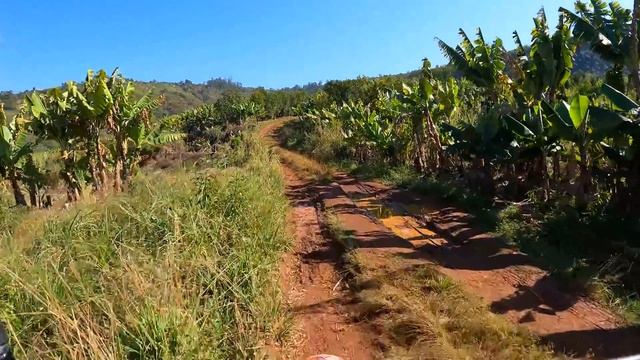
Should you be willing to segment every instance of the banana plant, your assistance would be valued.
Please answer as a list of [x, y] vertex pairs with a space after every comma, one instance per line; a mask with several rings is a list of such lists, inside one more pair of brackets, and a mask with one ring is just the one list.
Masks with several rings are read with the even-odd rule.
[[402, 92], [397, 96], [401, 103], [405, 105], [404, 113], [411, 119], [416, 154], [414, 158], [417, 170], [423, 173], [429, 169], [440, 170], [445, 159], [443, 146], [440, 138], [439, 125], [442, 121], [448, 120], [458, 107], [460, 100], [458, 96], [459, 89], [455, 80], [451, 78], [448, 82], [443, 83], [434, 79], [430, 69], [432, 64], [424, 58], [420, 81], [413, 87], [403, 84]]
[[515, 93], [525, 98], [526, 107], [530, 108], [539, 101], [545, 99], [553, 103], [562, 94], [562, 90], [570, 78], [573, 67], [576, 50], [576, 42], [572, 37], [569, 25], [564, 14], [560, 15], [555, 33], [550, 34], [546, 13], [542, 8], [534, 20], [534, 28], [531, 33], [532, 42], [528, 52], [523, 44], [518, 32], [514, 32], [514, 39], [517, 46], [516, 51], [518, 58], [514, 68], [518, 74], [518, 80], [514, 84]]
[[127, 164], [127, 173], [133, 172], [135, 166], [139, 163], [143, 161], [143, 157], [151, 155], [156, 150], [163, 145], [169, 144], [181, 140], [185, 139], [185, 134], [170, 129], [165, 122], [160, 122], [153, 124], [144, 124], [133, 128], [129, 135], [129, 154]]
[[101, 190], [107, 181], [106, 171], [107, 171], [105, 146], [102, 144], [101, 137], [103, 131], [113, 110], [113, 97], [108, 86], [109, 78], [105, 71], [101, 70], [96, 74], [91, 70], [89, 70], [81, 90], [72, 82], [67, 86], [78, 107], [80, 125], [85, 138], [91, 176], [96, 190]]
[[[558, 137], [551, 134], [551, 127], [552, 125], [545, 115], [539, 103], [534, 106], [526, 110], [518, 120], [515, 114], [505, 116], [505, 124], [514, 136], [514, 141], [510, 144], [515, 160], [533, 163], [533, 173], [530, 174], [530, 178], [541, 181], [544, 192], [544, 196], [547, 197], [550, 190], [550, 180], [547, 162], [547, 158], [551, 155], [558, 155], [561, 148]], [[559, 163], [554, 163], [554, 175], [557, 179], [559, 175]], [[554, 159], [559, 159], [559, 157], [554, 157]]]
[[50, 90], [45, 94], [34, 93], [25, 96], [26, 111], [33, 119], [30, 125], [33, 133], [42, 140], [52, 140], [58, 144], [63, 162], [63, 168], [60, 174], [67, 187], [67, 201], [72, 202], [77, 201], [82, 192], [82, 178], [79, 166], [80, 160], [79, 151], [84, 140], [83, 128], [77, 110], [76, 98], [73, 94], [76, 90], [73, 83], [68, 83], [66, 89], [55, 88]]
[[603, 85], [602, 93], [611, 101], [612, 108], [592, 108], [593, 117], [600, 119], [596, 131], [598, 136], [596, 140], [601, 140], [600, 145], [608, 159], [616, 165], [618, 182], [621, 186], [617, 189], [618, 202], [626, 207], [625, 211], [636, 215], [640, 213], [640, 105], [630, 98], [609, 85]]
[[20, 179], [22, 171], [20, 165], [32, 151], [32, 145], [27, 139], [27, 134], [17, 117], [12, 119], [8, 119], [4, 111], [4, 104], [0, 103], [0, 175], [9, 180], [17, 207], [18, 206], [27, 206], [26, 200], [20, 186]]
[[370, 149], [375, 149], [380, 154], [387, 154], [393, 146], [393, 128], [392, 123], [378, 114], [378, 112], [361, 103], [350, 102], [339, 108], [337, 116], [342, 120], [342, 126], [343, 136], [353, 147], [362, 150], [361, 157], [363, 160], [367, 157], [366, 152]]
[[264, 109], [256, 103], [252, 101], [247, 101], [238, 103], [232, 105], [232, 107], [238, 115], [240, 119], [240, 123], [244, 123], [248, 119], [254, 117], [260, 117], [264, 113]]
[[142, 133], [144, 128], [149, 126], [149, 122], [152, 111], [160, 105], [162, 98], [154, 98], [149, 94], [144, 95], [141, 99], [135, 100], [134, 95], [135, 88], [131, 82], [125, 80], [117, 71], [108, 81], [109, 90], [113, 98], [113, 108], [111, 113], [107, 120], [107, 128], [114, 138], [114, 157], [115, 161], [114, 178], [114, 188], [116, 192], [121, 192], [123, 181], [127, 181], [130, 157], [130, 153], [128, 144], [131, 139]]
[[625, 69], [638, 68], [632, 64], [633, 58], [631, 48], [632, 39], [631, 32], [631, 11], [622, 7], [619, 2], [613, 1], [608, 4], [602, 0], [591, 0], [588, 4], [578, 0], [575, 5], [576, 11], [574, 12], [563, 7], [559, 9], [572, 24], [574, 36], [584, 42], [589, 43], [592, 50], [605, 60], [609, 61], [612, 65], [606, 76], [606, 82], [620, 91], [625, 92]]
[[[481, 177], [478, 181], [479, 185], [489, 193], [495, 192], [495, 185], [493, 177], [493, 167], [513, 158], [511, 146], [514, 136], [504, 125], [503, 115], [497, 109], [490, 109], [487, 113], [481, 114], [476, 123], [467, 123], [457, 126], [446, 123], [442, 123], [442, 129], [446, 137], [446, 154], [456, 156], [463, 160], [471, 162], [474, 169]], [[473, 174], [464, 174], [468, 176]]]
[[438, 38], [438, 45], [443, 53], [460, 73], [477, 86], [486, 90], [488, 95], [486, 106], [491, 107], [498, 103], [504, 96], [512, 81], [506, 73], [506, 62], [504, 61], [505, 51], [502, 40], [498, 38], [491, 44], [486, 42], [481, 29], [477, 29], [477, 38], [473, 42], [461, 28], [459, 32], [462, 39], [461, 43], [454, 48], [450, 46]]
[[[554, 108], [546, 102], [542, 103], [543, 109], [552, 125], [552, 134], [563, 140], [571, 142], [578, 150], [577, 156], [580, 173], [577, 179], [576, 200], [578, 204], [584, 206], [587, 202], [587, 197], [592, 188], [591, 150], [595, 147], [600, 141], [612, 135], [630, 122], [626, 119], [607, 109], [593, 106], [588, 97], [580, 95], [574, 97], [570, 103], [562, 102]], [[572, 152], [569, 158], [568, 168], [571, 173], [572, 164], [576, 159], [576, 154]], [[622, 94], [607, 84], [606, 90]], [[567, 177], [572, 178], [575, 174], [569, 173]]]

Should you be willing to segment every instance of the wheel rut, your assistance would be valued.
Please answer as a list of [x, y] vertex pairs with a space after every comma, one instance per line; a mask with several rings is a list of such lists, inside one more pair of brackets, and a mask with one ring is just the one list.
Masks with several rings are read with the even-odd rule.
[[341, 189], [359, 207], [367, 211], [398, 237], [404, 239], [416, 251], [402, 255], [409, 260], [419, 258], [432, 262], [441, 272], [460, 283], [467, 292], [480, 296], [494, 313], [504, 315], [513, 322], [523, 326], [553, 345], [556, 351], [581, 357], [609, 358], [640, 353], [640, 329], [636, 327], [627, 327], [620, 318], [594, 301], [579, 294], [563, 291], [550, 273], [540, 268], [526, 255], [508, 246], [495, 236], [479, 230], [471, 224], [472, 216], [458, 209], [444, 206], [437, 201], [406, 191], [391, 188], [377, 182], [362, 182], [344, 175], [336, 180]]

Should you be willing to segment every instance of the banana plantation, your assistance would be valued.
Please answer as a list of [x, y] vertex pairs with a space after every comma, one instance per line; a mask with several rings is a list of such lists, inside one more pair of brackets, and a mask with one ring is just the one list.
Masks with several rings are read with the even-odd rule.
[[[232, 359], [237, 358], [303, 358], [326, 350], [368, 360], [379, 351], [389, 358], [568, 358], [626, 354], [626, 344], [637, 351], [640, 317], [640, 0], [629, 10], [616, 1], [587, 0], [551, 13], [542, 8], [534, 17], [530, 34], [513, 33], [513, 47], [478, 30], [471, 34], [460, 28], [458, 44], [435, 39], [448, 65], [434, 67], [428, 58], [416, 63], [420, 70], [398, 75], [339, 80], [280, 89], [250, 88], [229, 80], [210, 80], [207, 84], [133, 82], [118, 72], [88, 71], [85, 80], [42, 91], [0, 94], [13, 101], [0, 104], [0, 288], [6, 289], [0, 302], [0, 359], [10, 347], [24, 358]], [[606, 71], [584, 73], [576, 69], [585, 51], [606, 65]]]
[[[388, 78], [353, 80], [327, 86], [311, 100], [296, 108], [301, 119], [289, 136], [289, 144], [324, 159], [351, 163], [360, 168], [409, 169], [428, 183], [438, 183], [461, 190], [465, 197], [482, 198], [482, 211], [501, 211], [495, 231], [518, 243], [523, 239], [537, 244], [526, 250], [544, 257], [549, 246], [568, 254], [559, 271], [574, 275], [586, 267], [596, 277], [614, 273], [615, 283], [622, 282], [629, 293], [638, 295], [637, 262], [640, 246], [638, 239], [640, 207], [640, 118], [637, 26], [631, 10], [621, 7], [619, 3], [594, 0], [587, 3], [577, 2], [575, 10], [559, 8], [557, 27], [551, 27], [544, 9], [534, 17], [529, 45], [522, 34], [514, 33], [515, 50], [506, 50], [501, 39], [487, 40], [479, 28], [474, 37], [460, 29], [460, 43], [456, 45], [437, 40], [438, 46], [449, 61], [450, 72], [434, 67], [425, 58], [421, 71], [408, 79]], [[573, 73], [576, 54], [582, 49], [588, 49], [610, 64], [606, 75], [594, 81]], [[517, 237], [513, 233], [513, 224], [504, 222], [517, 219]]]
[[[575, 12], [560, 8], [558, 28], [550, 30], [545, 11], [541, 10], [534, 20], [530, 46], [524, 44], [520, 34], [514, 33], [517, 50], [508, 52], [499, 38], [489, 43], [479, 29], [474, 40], [460, 29], [461, 43], [455, 47], [439, 40], [440, 48], [455, 69], [458, 78], [439, 80], [433, 77], [430, 61], [425, 60], [418, 80], [410, 83], [382, 84], [374, 100], [353, 97], [342, 103], [326, 101], [327, 93], [319, 94], [314, 101], [298, 109], [301, 116], [316, 123], [318, 127], [339, 126], [351, 154], [362, 162], [377, 160], [390, 164], [411, 163], [419, 173], [429, 176], [460, 176], [471, 186], [488, 194], [517, 198], [533, 190], [546, 199], [556, 193], [571, 196], [578, 206], [585, 206], [596, 198], [605, 195], [624, 215], [637, 215], [640, 211], [640, 127], [637, 98], [640, 88], [637, 77], [637, 60], [631, 46], [637, 40], [630, 38], [631, 12], [618, 4], [593, 1], [588, 5], [579, 3]], [[577, 48], [589, 46], [612, 65], [604, 82], [584, 93], [571, 86], [573, 63]]]

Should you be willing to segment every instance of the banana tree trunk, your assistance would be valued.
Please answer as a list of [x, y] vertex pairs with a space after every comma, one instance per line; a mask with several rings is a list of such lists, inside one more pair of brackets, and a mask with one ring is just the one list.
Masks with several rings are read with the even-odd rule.
[[61, 173], [63, 180], [66, 184], [67, 188], [67, 202], [74, 202], [78, 201], [80, 196], [81, 190], [80, 185], [76, 177], [74, 169], [75, 165], [73, 157], [69, 152], [65, 151], [63, 153], [64, 164], [64, 168]]
[[114, 173], [114, 188], [115, 192], [121, 192], [122, 190], [122, 176], [123, 166], [124, 166], [123, 162], [119, 157], [116, 161]]
[[98, 175], [103, 186], [107, 183], [107, 174], [106, 170], [107, 168], [105, 158], [105, 150], [99, 140], [98, 140], [96, 145], [97, 149], [97, 167]]
[[427, 110], [424, 114], [426, 122], [428, 135], [434, 148], [433, 150], [434, 156], [434, 164], [436, 169], [438, 170], [442, 167], [443, 152], [443, 148], [440, 140], [439, 133], [436, 127], [430, 112]]
[[556, 151], [553, 155], [553, 180], [556, 185], [560, 182], [561, 178], [561, 170], [560, 155], [559, 151]]
[[538, 160], [539, 164], [539, 169], [543, 187], [543, 191], [544, 193], [543, 195], [545, 200], [549, 198], [548, 197], [550, 192], [550, 180], [548, 170], [547, 159], [546, 154], [542, 154], [539, 158]]
[[495, 195], [496, 189], [493, 177], [493, 171], [491, 163], [488, 159], [484, 159], [483, 164], [483, 175], [484, 189], [486, 193], [492, 196]]
[[97, 168], [96, 161], [95, 159], [91, 159], [89, 162], [89, 168], [91, 175], [92, 180], [94, 189], [96, 191], [100, 191], [102, 187], [101, 184], [98, 174]]
[[125, 175], [124, 173], [124, 169], [126, 162], [127, 150], [126, 139], [118, 137], [116, 139], [116, 161], [114, 175], [114, 190], [121, 193], [122, 189], [123, 180]]
[[8, 178], [10, 182], [12, 189], [15, 201], [17, 206], [27, 206], [27, 203], [18, 181], [18, 176], [15, 169], [12, 168], [8, 170]]
[[30, 183], [28, 187], [30, 202], [31, 206], [34, 208], [41, 208], [41, 204], [39, 196], [39, 190], [37, 185], [33, 183]]
[[573, 181], [575, 178], [577, 174], [576, 152], [574, 146], [571, 146], [570, 152], [568, 160], [566, 172], [567, 172], [566, 176], [568, 181]]
[[427, 168], [427, 148], [425, 131], [423, 119], [421, 116], [413, 116], [412, 121], [412, 125], [416, 144], [414, 163], [417, 171], [421, 173], [426, 172]]
[[640, 16], [640, 0], [635, 0], [634, 2], [632, 23], [631, 24], [631, 68], [630, 66], [631, 74], [631, 81], [634, 87], [636, 94], [636, 98], [640, 100], [640, 69], [638, 43], [638, 23]]
[[[636, 149], [635, 154], [630, 166], [627, 180], [628, 192], [625, 192], [630, 195], [630, 199], [621, 199], [622, 203], [627, 203], [628, 205], [626, 211], [627, 215], [640, 216], [640, 146], [635, 146]], [[634, 143], [639, 144], [640, 138], [638, 135], [633, 138]]]
[[576, 197], [577, 205], [582, 206], [586, 206], [588, 202], [588, 198], [590, 193], [591, 187], [591, 174], [589, 168], [589, 156], [587, 147], [583, 143], [579, 149], [580, 160], [579, 165], [580, 172], [578, 184], [578, 189]]

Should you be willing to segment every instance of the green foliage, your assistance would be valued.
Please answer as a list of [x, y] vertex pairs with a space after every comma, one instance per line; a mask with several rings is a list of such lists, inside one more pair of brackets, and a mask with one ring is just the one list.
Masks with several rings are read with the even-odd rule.
[[607, 83], [622, 91], [626, 89], [624, 78], [625, 67], [630, 63], [631, 51], [630, 47], [631, 21], [631, 11], [622, 7], [616, 0], [608, 4], [601, 0], [591, 0], [589, 4], [580, 1], [576, 1], [576, 13], [561, 7], [560, 11], [572, 22], [574, 36], [579, 39], [588, 42], [592, 50], [605, 60], [613, 64], [606, 75]]
[[236, 93], [228, 93], [212, 105], [204, 105], [186, 112], [178, 116], [176, 122], [180, 126], [182, 131], [186, 134], [185, 140], [188, 146], [194, 150], [215, 149], [218, 145], [229, 142], [241, 133], [251, 122], [251, 120], [261, 116], [262, 110], [259, 105], [240, 96]]
[[516, 69], [519, 76], [519, 83], [516, 92], [521, 89], [525, 96], [536, 101], [544, 98], [552, 100], [563, 94], [564, 87], [570, 78], [573, 67], [577, 44], [575, 40], [571, 38], [570, 28], [566, 21], [564, 16], [560, 16], [556, 32], [552, 35], [549, 31], [546, 13], [543, 8], [534, 20], [535, 28], [531, 31], [532, 43], [527, 53], [517, 32], [514, 32], [514, 38], [518, 47], [516, 51], [519, 60], [516, 64]]
[[496, 39], [492, 44], [486, 43], [481, 29], [477, 29], [477, 38], [473, 42], [461, 28], [459, 33], [463, 41], [455, 48], [451, 47], [441, 40], [438, 41], [439, 46], [443, 53], [450, 61], [463, 75], [477, 86], [488, 90], [490, 101], [498, 101], [502, 95], [509, 82], [508, 76], [506, 74], [506, 63], [504, 59], [505, 51], [501, 39]]

